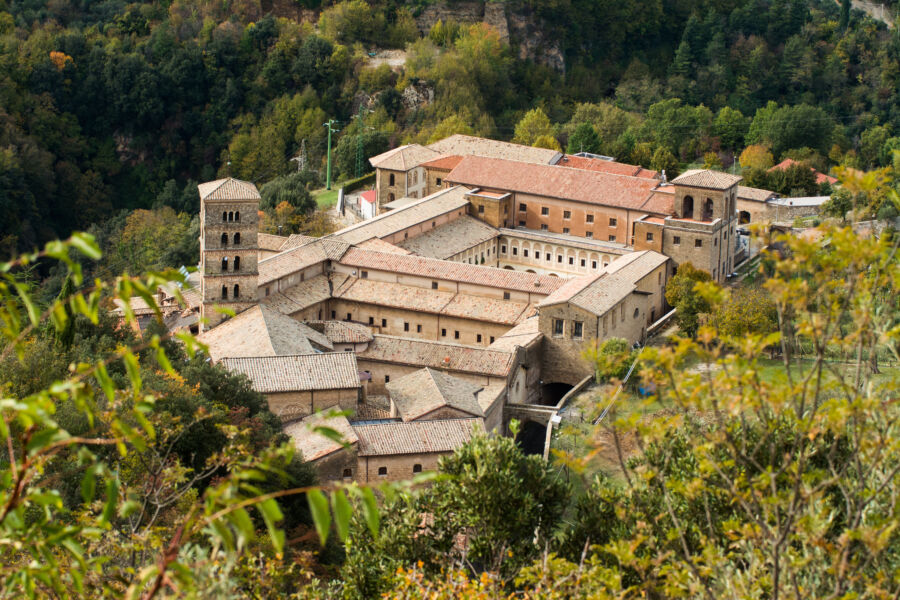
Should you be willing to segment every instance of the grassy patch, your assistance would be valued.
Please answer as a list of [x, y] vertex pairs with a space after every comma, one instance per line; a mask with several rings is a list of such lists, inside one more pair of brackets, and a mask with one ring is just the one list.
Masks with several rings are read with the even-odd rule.
[[319, 208], [330, 208], [336, 205], [338, 197], [339, 188], [335, 186], [330, 191], [324, 188], [310, 192], [311, 193]]

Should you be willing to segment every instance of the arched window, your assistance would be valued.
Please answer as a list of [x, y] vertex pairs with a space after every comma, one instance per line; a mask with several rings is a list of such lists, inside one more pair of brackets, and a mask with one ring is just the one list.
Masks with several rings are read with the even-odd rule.
[[413, 468], [413, 472], [414, 474], [423, 472], [422, 471], [422, 465], [420, 464], [414, 464]]
[[352, 469], [350, 468], [347, 468], [343, 469], [342, 477], [345, 479], [351, 479], [352, 477]]
[[234, 243], [235, 245], [239, 245], [241, 241], [241, 237], [239, 232], [238, 232], [234, 234]]
[[235, 212], [235, 214], [234, 218], [235, 222], [239, 222], [240, 220], [240, 214], [239, 212]]
[[388, 202], [392, 202], [395, 200], [395, 196], [394, 193], [389, 193], [388, 196]]
[[221, 295], [222, 299], [227, 299], [227, 286], [223, 285], [221, 291]]
[[746, 211], [740, 211], [739, 216], [739, 223], [743, 225], [744, 224], [748, 224], [751, 220], [751, 216], [750, 212]]
[[635, 308], [633, 315], [633, 316], [635, 319], [639, 317], [639, 308]]
[[235, 256], [234, 258], [233, 265], [233, 270], [237, 272], [240, 268], [240, 256]]
[[692, 196], [688, 195], [683, 198], [682, 213], [682, 218], [693, 218], [694, 208], [694, 201]]
[[233, 298], [236, 299], [239, 297], [239, 293], [240, 291], [239, 286], [240, 285], [236, 284], [233, 287]]
[[704, 203], [703, 212], [703, 220], [708, 221], [712, 220], [713, 216], [713, 200], [709, 198], [706, 198]]
[[233, 221], [233, 212], [229, 212], [228, 215], [228, 221], [231, 222]]
[[223, 212], [223, 222], [227, 222], [227, 212]]
[[394, 186], [395, 184], [395, 176], [393, 173], [389, 175], [389, 186]]
[[378, 467], [378, 476], [383, 477], [387, 476], [387, 467]]
[[223, 272], [227, 272], [228, 270], [228, 259], [227, 257], [223, 257], [221, 263], [221, 271]]
[[227, 246], [228, 242], [228, 238], [227, 233], [223, 233], [221, 237], [221, 245], [223, 246]]

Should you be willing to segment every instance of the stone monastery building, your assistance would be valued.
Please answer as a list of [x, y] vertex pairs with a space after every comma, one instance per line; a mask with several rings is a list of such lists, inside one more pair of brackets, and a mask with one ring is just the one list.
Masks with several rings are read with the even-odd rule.
[[[712, 171], [690, 171], [669, 182], [656, 172], [591, 156], [573, 156], [542, 149], [457, 135], [428, 146], [406, 145], [375, 157], [377, 216], [318, 239], [299, 235], [283, 237], [258, 233], [258, 193], [254, 185], [231, 178], [201, 184], [201, 249], [199, 301], [203, 334], [213, 359], [233, 371], [246, 374], [284, 424], [305, 459], [316, 464], [323, 479], [402, 479], [435, 467], [440, 456], [454, 450], [479, 430], [506, 432], [510, 415], [527, 416], [531, 407], [557, 403], [565, 391], [592, 375], [592, 368], [581, 356], [584, 347], [615, 336], [641, 344], [650, 326], [667, 312], [664, 286], [679, 264], [689, 261], [722, 282], [734, 268], [739, 204], [740, 177]], [[321, 423], [342, 433], [349, 449], [313, 431]], [[330, 408], [350, 412], [351, 417], [328, 415]], [[221, 307], [236, 314], [226, 319]]]

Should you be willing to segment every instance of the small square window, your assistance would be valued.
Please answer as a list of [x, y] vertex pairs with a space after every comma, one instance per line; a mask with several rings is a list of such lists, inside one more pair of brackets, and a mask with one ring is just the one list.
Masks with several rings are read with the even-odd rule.
[[594, 221], [594, 216], [593, 214], [589, 214], [587, 215], [586, 216], [586, 223], [593, 223]]
[[351, 321], [352, 319], [352, 313], [347, 313], [346, 321]]
[[510, 300], [510, 292], [506, 291], [504, 291], [503, 295], [503, 299], [506, 300]]
[[520, 203], [519, 206], [519, 211], [522, 212], [526, 212], [527, 210], [527, 205], [524, 203]]
[[609, 235], [609, 241], [612, 242], [616, 242], [616, 236], [614, 235]]
[[442, 178], [436, 178], [436, 186], [439, 187], [442, 185]]
[[649, 241], [653, 241], [654, 237], [652, 232], [647, 232], [646, 235], [646, 240]]
[[431, 283], [431, 289], [435, 290], [438, 289], [438, 283], [434, 281], [432, 282]]
[[546, 224], [541, 224], [541, 230], [546, 231], [548, 230], [548, 225]]
[[368, 278], [368, 271], [364, 270], [362, 271], [361, 272], [361, 278], [366, 279]]
[[422, 471], [422, 465], [420, 464], [415, 464], [413, 467], [413, 472], [414, 474], [423, 472]]
[[609, 221], [609, 226], [612, 227], [616, 227], [617, 225], [617, 219], [615, 218], [610, 218]]
[[563, 231], [564, 234], [569, 234], [570, 232], [570, 228], [566, 227], [564, 227], [562, 231]]
[[483, 214], [484, 212], [484, 205], [478, 205], [478, 212], [479, 214]]
[[378, 472], [379, 477], [386, 477], [387, 475], [387, 467], [379, 467]]
[[542, 216], [546, 216], [549, 215], [549, 208], [547, 207], [542, 207], [541, 210], [541, 214]]
[[588, 231], [588, 232], [585, 233], [585, 237], [589, 239], [592, 239], [593, 237], [593, 232]]
[[571, 217], [571, 211], [565, 210], [563, 212], [563, 218], [566, 219], [570, 219]]
[[526, 225], [526, 221], [522, 220], [521, 219], [518, 223], [520, 227], [525, 227]]
[[578, 339], [583, 338], [583, 323], [576, 320], [573, 324], [573, 338]]
[[442, 337], [446, 337], [446, 330], [447, 329], [443, 328], [441, 330], [441, 335]]
[[703, 244], [702, 241], [702, 239], [696, 238], [695, 241], [695, 248], [701, 248]]
[[680, 245], [681, 239], [680, 241], [680, 236], [673, 236], [673, 245]]

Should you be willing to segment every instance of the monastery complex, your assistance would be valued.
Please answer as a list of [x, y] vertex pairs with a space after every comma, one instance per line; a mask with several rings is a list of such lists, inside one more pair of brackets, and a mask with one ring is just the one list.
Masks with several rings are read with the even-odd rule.
[[[201, 258], [195, 302], [212, 360], [246, 376], [267, 401], [306, 460], [315, 464], [324, 480], [404, 479], [435, 466], [438, 458], [460, 446], [478, 429], [506, 434], [509, 420], [558, 402], [567, 390], [593, 375], [592, 367], [581, 357], [584, 347], [615, 337], [642, 344], [649, 328], [667, 312], [664, 287], [680, 263], [689, 262], [724, 282], [740, 257], [738, 222], [765, 219], [778, 199], [770, 192], [740, 186], [740, 176], [695, 169], [667, 182], [665, 174], [589, 155], [574, 155], [455, 134], [430, 146], [406, 145], [370, 159], [376, 171], [376, 216], [323, 237], [275, 236], [257, 232], [259, 193], [253, 184], [229, 178], [201, 184]], [[314, 431], [323, 424], [339, 432], [350, 446], [343, 446]]]

